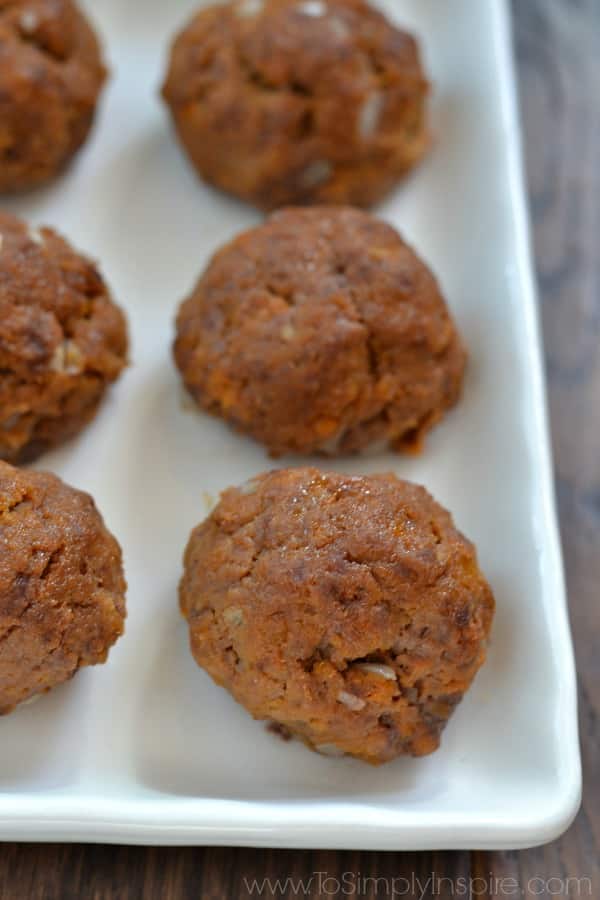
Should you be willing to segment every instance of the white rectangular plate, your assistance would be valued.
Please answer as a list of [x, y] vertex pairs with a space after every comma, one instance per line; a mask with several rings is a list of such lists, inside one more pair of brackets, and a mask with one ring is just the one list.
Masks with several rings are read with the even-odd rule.
[[88, 6], [104, 37], [112, 71], [97, 127], [75, 166], [51, 188], [5, 205], [34, 222], [55, 225], [98, 261], [130, 319], [133, 363], [92, 426], [79, 440], [39, 462], [94, 495], [109, 525], [123, 545], [130, 589], [127, 631], [105, 666], [86, 671], [35, 704], [0, 720], [0, 838], [169, 844], [224, 844], [382, 849], [510, 848], [548, 841], [565, 828], [578, 808], [580, 788], [575, 682], [553, 496], [539, 333], [528, 243], [508, 16], [503, 0], [381, 0], [382, 9], [420, 34], [434, 85], [433, 116], [436, 142], [428, 161], [379, 209], [424, 255], [438, 275], [470, 349], [471, 360], [463, 403], [432, 433], [420, 458], [382, 454], [341, 460], [337, 468], [350, 472], [392, 471], [426, 485], [454, 513], [458, 526], [475, 541], [498, 602], [489, 659], [445, 732], [441, 751], [421, 760], [401, 759], [376, 770], [353, 760], [329, 760], [271, 736], [193, 663], [175, 595], [188, 531], [207, 514], [206, 497], [273, 465], [262, 449], [215, 420], [186, 410], [170, 357], [173, 313], [217, 245], [259, 220], [258, 213], [201, 185], [182, 159], [157, 94], [169, 38], [191, 12], [196, 2], [89, 2]]

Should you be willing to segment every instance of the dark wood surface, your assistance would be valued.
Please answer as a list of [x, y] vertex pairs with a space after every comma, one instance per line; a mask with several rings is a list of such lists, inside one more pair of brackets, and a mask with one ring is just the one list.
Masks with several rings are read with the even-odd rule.
[[[200, 900], [260, 896], [248, 888], [253, 879], [282, 879], [281, 889], [265, 890], [261, 896], [285, 898], [297, 897], [428, 898], [521, 896], [527, 898], [600, 897], [600, 560], [600, 0], [512, 0], [535, 246], [545, 337], [560, 516], [579, 673], [581, 731], [584, 769], [584, 803], [578, 818], [563, 838], [545, 847], [522, 852], [388, 853], [265, 851], [238, 849], [173, 849], [66, 845], [0, 845], [0, 900]], [[302, 880], [295, 888], [287, 879]]]

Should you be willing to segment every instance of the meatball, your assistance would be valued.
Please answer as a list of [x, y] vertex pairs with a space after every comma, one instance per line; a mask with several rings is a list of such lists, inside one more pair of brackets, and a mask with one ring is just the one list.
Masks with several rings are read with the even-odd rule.
[[95, 34], [76, 4], [69, 0], [0, 0], [0, 191], [9, 192], [30, 189], [48, 181], [61, 171], [84, 142], [92, 126], [97, 100], [106, 75]]
[[275, 214], [263, 225], [244, 233], [218, 252], [179, 312], [174, 354], [186, 386], [201, 407], [224, 418], [265, 445], [275, 457], [286, 452], [335, 454], [360, 450], [373, 441], [385, 441], [396, 449], [417, 448], [423, 435], [459, 397], [466, 355], [433, 275], [390, 226], [361, 211], [340, 207], [292, 208]]
[[257, 718], [271, 720], [280, 729], [298, 736], [314, 749], [334, 756], [347, 754], [377, 765], [402, 754], [421, 756], [438, 748], [442, 729], [483, 662], [494, 609], [493, 594], [478, 567], [475, 549], [455, 528], [451, 517], [423, 488], [387, 475], [352, 477], [303, 468], [266, 473], [237, 488], [228, 489], [211, 515], [193, 531], [185, 555], [180, 592], [181, 610], [189, 622], [192, 652], [197, 662]]
[[94, 416], [108, 385], [116, 379], [126, 364], [127, 338], [125, 317], [113, 302], [100, 274], [91, 262], [73, 250], [65, 240], [48, 228], [30, 232], [24, 223], [9, 215], [0, 214], [0, 458], [12, 462], [30, 461], [46, 449], [67, 440], [81, 430]]
[[126, 587], [119, 544], [107, 530], [91, 497], [67, 485], [52, 474], [20, 471], [0, 461], [0, 675], [0, 714], [8, 713], [17, 705], [71, 678], [80, 667], [105, 662], [110, 647], [123, 632]]
[[168, 75], [163, 90], [179, 137], [194, 166], [207, 182], [268, 210], [293, 203], [348, 203], [365, 207], [381, 199], [427, 150], [426, 102], [428, 87], [415, 39], [392, 24], [364, 0], [237, 0], [201, 9], [174, 42]]

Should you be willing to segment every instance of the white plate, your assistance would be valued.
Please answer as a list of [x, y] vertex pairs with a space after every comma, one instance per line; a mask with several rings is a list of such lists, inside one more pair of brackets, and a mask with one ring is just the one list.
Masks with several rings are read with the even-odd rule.
[[93, 425], [78, 441], [39, 463], [94, 494], [107, 522], [123, 544], [130, 588], [127, 633], [112, 652], [108, 666], [82, 671], [71, 683], [0, 721], [0, 838], [175, 844], [194, 843], [353, 848], [509, 848], [547, 841], [567, 827], [580, 802], [575, 680], [553, 498], [540, 343], [528, 242], [508, 19], [503, 0], [382, 0], [381, 7], [420, 33], [435, 86], [433, 113], [437, 142], [429, 161], [381, 208], [382, 215], [401, 228], [437, 271], [469, 347], [471, 360], [464, 401], [432, 434], [421, 458], [379, 455], [343, 460], [338, 468], [351, 472], [390, 470], [428, 486], [478, 546], [482, 565], [495, 590], [498, 609], [488, 661], [444, 734], [442, 750], [423, 760], [401, 759], [377, 770], [351, 760], [329, 760], [272, 737], [193, 664], [175, 601], [181, 554], [191, 527], [206, 514], [206, 497], [272, 465], [262, 449], [211, 418], [187, 411], [170, 358], [173, 312], [216, 246], [260, 218], [256, 212], [199, 184], [179, 152], [157, 95], [168, 39], [194, 7], [194, 0], [169, 3], [88, 2], [105, 38], [113, 73], [97, 128], [75, 167], [53, 187], [5, 206], [37, 222], [53, 223], [98, 260], [130, 318], [134, 363]]

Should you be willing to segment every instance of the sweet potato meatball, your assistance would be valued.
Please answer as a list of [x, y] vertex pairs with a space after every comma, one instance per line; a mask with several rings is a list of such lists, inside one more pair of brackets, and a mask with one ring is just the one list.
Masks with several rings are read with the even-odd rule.
[[220, 416], [266, 445], [274, 456], [287, 452], [336, 454], [360, 450], [373, 441], [385, 441], [397, 449], [415, 448], [424, 434], [459, 397], [466, 355], [435, 279], [424, 264], [390, 226], [361, 211], [342, 207], [292, 208], [273, 215], [265, 224], [241, 235], [217, 253], [178, 314], [175, 358], [186, 386], [201, 407]]
[[15, 217], [0, 213], [0, 458], [12, 462], [30, 461], [46, 449], [67, 440], [81, 430], [94, 416], [109, 384], [117, 378], [126, 363], [127, 345], [126, 323], [122, 312], [112, 301], [106, 286], [95, 266], [72, 249], [67, 242], [49, 228], [33, 231]]
[[217, 683], [227, 688], [256, 718], [271, 720], [317, 750], [332, 755], [348, 754], [377, 765], [402, 754], [421, 756], [438, 748], [442, 729], [482, 664], [495, 605], [491, 591], [479, 569], [474, 548], [455, 528], [451, 517], [422, 487], [398, 480], [395, 476], [349, 477], [305, 468], [267, 473], [224, 493], [212, 514], [192, 532], [185, 556], [179, 603], [189, 623], [193, 656]]
[[118, 543], [105, 527], [91, 497], [70, 487], [52, 474], [20, 471], [0, 461], [0, 714], [9, 712], [18, 704], [48, 690], [72, 677], [80, 667], [105, 662], [110, 647], [123, 632], [126, 587]]
[[428, 144], [425, 105], [428, 88], [414, 37], [398, 29], [364, 0], [239, 0], [202, 8], [175, 41], [163, 94], [170, 108], [178, 135], [194, 166], [207, 181], [261, 207], [270, 209], [293, 203], [348, 203], [361, 206], [375, 203], [423, 156]]
[[91, 127], [99, 94], [106, 75], [96, 35], [76, 4], [70, 0], [0, 0], [0, 191], [10, 192], [33, 188], [51, 179], [62, 170], [86, 139]]

